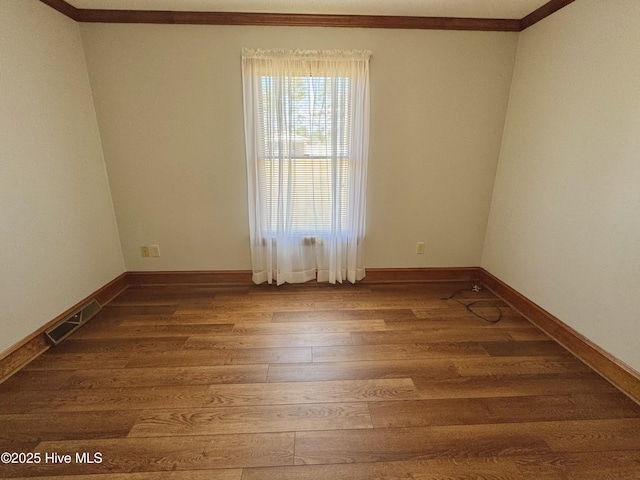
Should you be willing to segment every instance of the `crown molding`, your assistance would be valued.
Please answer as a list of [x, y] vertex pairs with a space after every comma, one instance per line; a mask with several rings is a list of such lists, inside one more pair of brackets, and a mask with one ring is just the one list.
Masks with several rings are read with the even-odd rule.
[[80, 11], [80, 22], [128, 23], [179, 24], [218, 25], [321, 27], [411, 29], [461, 30], [496, 31], [520, 31], [520, 21], [509, 19], [484, 19], [464, 18], [356, 15], [283, 14], [273, 13], [211, 12], [161, 11], [113, 10], [100, 10], [86, 9]]
[[85, 23], [180, 24], [202, 25], [287, 26], [311, 27], [374, 28], [397, 29], [423, 29], [444, 30], [520, 32], [576, 0], [552, 0], [520, 20], [516, 19], [395, 16], [363, 15], [332, 15], [226, 12], [173, 11], [125, 10], [91, 9], [79, 9], [62, 0], [39, 0], [75, 21]]
[[576, 0], [551, 0], [520, 20], [521, 30], [525, 30], [531, 26], [554, 13], [564, 7], [575, 1]]
[[76, 21], [80, 21], [79, 18], [80, 17], [79, 13], [81, 10], [69, 4], [63, 0], [39, 0], [43, 3], [72, 19]]

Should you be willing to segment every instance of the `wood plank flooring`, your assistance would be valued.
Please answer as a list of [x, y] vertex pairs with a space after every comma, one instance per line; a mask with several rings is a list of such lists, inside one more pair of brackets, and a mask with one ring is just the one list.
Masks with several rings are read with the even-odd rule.
[[[76, 333], [0, 385], [0, 452], [17, 452], [16, 463], [0, 463], [0, 478], [26, 478], [111, 480], [128, 479], [298, 480], [485, 479], [587, 480], [640, 479], [640, 408], [487, 290], [473, 293], [465, 282], [448, 283], [252, 286], [138, 286], [128, 288]], [[483, 299], [475, 311], [499, 323], [485, 322], [446, 297], [459, 290], [455, 298], [467, 304]], [[59, 461], [69, 454], [69, 463]]]

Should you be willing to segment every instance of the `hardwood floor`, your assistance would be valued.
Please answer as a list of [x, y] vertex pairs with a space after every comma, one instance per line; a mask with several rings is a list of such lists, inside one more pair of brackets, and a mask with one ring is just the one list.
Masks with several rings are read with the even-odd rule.
[[[263, 286], [135, 286], [124, 291], [85, 326], [0, 385], [0, 452], [18, 452], [14, 459], [33, 463], [0, 463], [0, 478], [179, 479], [249, 480], [532, 479], [593, 480], [640, 479], [640, 408], [488, 291], [472, 292], [467, 283], [447, 283]], [[497, 323], [486, 323], [455, 302], [442, 299], [463, 288], [455, 298], [465, 303], [484, 300], [475, 311], [495, 321], [501, 309], [502, 319]]]

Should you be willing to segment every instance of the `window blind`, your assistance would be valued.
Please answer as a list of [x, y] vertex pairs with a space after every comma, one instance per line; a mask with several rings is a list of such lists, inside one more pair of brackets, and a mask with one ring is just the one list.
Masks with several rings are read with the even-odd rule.
[[267, 211], [268, 228], [275, 231], [279, 225], [300, 236], [318, 236], [332, 232], [341, 232], [347, 229], [351, 113], [349, 79], [345, 77], [311, 76], [289, 76], [282, 78], [262, 75], [258, 95], [258, 127], [260, 151], [259, 180], [262, 184], [263, 201]]

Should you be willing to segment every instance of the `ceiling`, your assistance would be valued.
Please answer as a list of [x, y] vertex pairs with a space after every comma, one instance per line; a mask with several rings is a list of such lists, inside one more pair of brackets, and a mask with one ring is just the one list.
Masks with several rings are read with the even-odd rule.
[[147, 10], [225, 12], [280, 13], [401, 16], [521, 19], [548, 2], [548, 0], [65, 0], [78, 9]]

